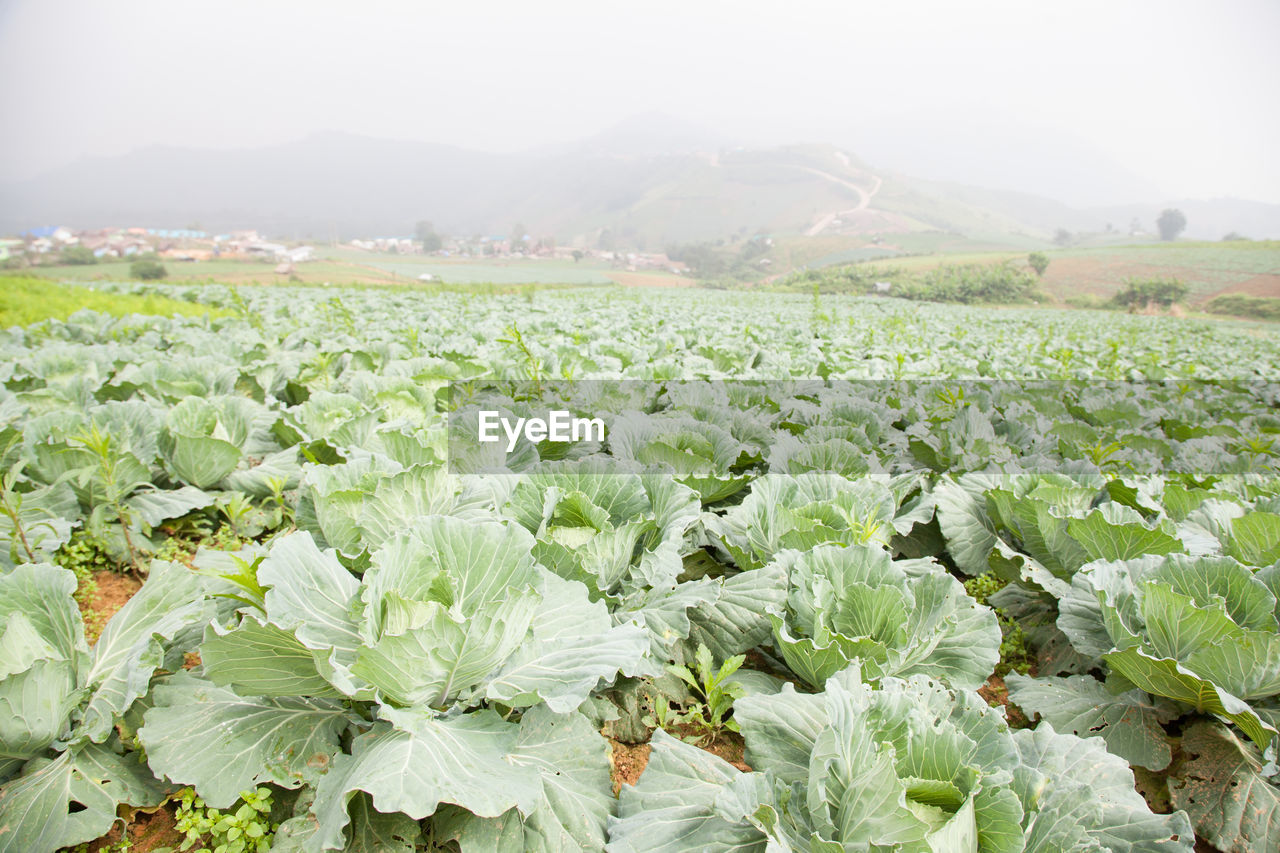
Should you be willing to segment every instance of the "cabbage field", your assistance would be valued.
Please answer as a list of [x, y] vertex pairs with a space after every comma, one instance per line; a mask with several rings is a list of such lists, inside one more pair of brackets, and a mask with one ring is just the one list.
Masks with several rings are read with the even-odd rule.
[[[383, 289], [119, 286], [221, 308], [216, 317], [113, 317], [86, 311], [0, 335], [0, 853], [130, 848], [115, 839], [163, 815], [172, 847], [233, 851], [908, 851], [912, 853], [1279, 851], [1280, 829], [1280, 333], [1260, 326], [1109, 313], [981, 309], [838, 297], [601, 288], [490, 296]], [[608, 423], [604, 441], [476, 440], [480, 412], [527, 418], [559, 408]], [[143, 580], [129, 601], [103, 622], [84, 610], [93, 577]]]

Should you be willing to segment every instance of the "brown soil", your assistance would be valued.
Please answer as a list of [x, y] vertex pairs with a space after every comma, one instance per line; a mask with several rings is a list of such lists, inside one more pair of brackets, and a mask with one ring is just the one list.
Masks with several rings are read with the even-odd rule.
[[622, 784], [635, 785], [646, 767], [650, 752], [650, 744], [627, 744], [610, 738], [613, 787], [615, 797], [619, 792]]
[[89, 599], [81, 602], [80, 606], [85, 623], [87, 636], [90, 642], [95, 642], [105, 624], [141, 587], [141, 582], [134, 577], [109, 570], [96, 572], [93, 577], [95, 589]]
[[[1110, 257], [1081, 256], [1077, 257], [1054, 257], [1040, 282], [1042, 288], [1059, 300], [1082, 294], [1092, 294], [1103, 299], [1111, 297], [1128, 278], [1173, 277], [1189, 283], [1197, 280], [1195, 272], [1183, 266], [1153, 264], [1136, 259], [1126, 260]], [[1190, 295], [1187, 300], [1194, 305], [1202, 304], [1217, 293], [1208, 288], [1194, 288], [1199, 291]], [[1217, 292], [1228, 292], [1244, 283], [1242, 282]], [[1256, 276], [1276, 280], [1278, 276]]]
[[1280, 298], [1280, 275], [1272, 274], [1260, 274], [1226, 287], [1214, 295], [1241, 294], [1262, 297], [1275, 297]]
[[697, 282], [691, 278], [672, 274], [656, 273], [645, 273], [625, 271], [609, 271], [605, 273], [606, 277], [621, 285], [632, 287], [686, 288], [696, 286]]
[[1177, 274], [1174, 269], [1136, 262], [1128, 262], [1086, 256], [1082, 257], [1054, 257], [1041, 280], [1041, 287], [1061, 298], [1082, 293], [1091, 293], [1104, 298], [1112, 295], [1127, 277], [1141, 278], [1167, 274]]
[[[699, 744], [700, 748], [724, 760], [739, 770], [745, 772], [751, 772], [752, 768], [744, 761], [745, 744], [741, 735], [733, 732], [723, 732], [713, 744]], [[676, 727], [674, 734], [678, 736], [692, 736], [698, 734], [696, 730], [683, 731], [683, 727]]]
[[1014, 728], [1026, 728], [1030, 727], [1030, 722], [1023, 712], [1015, 705], [1010, 704], [1008, 690], [1002, 677], [993, 674], [982, 687], [978, 688], [978, 693], [991, 707], [1004, 706], [1010, 726]]
[[[610, 738], [613, 789], [616, 797], [622, 784], [636, 785], [647, 766], [651, 749], [650, 744], [629, 744]], [[745, 744], [741, 736], [732, 732], [723, 732], [714, 744], [699, 744], [700, 748], [722, 759], [743, 772], [750, 772], [752, 768], [743, 761]], [[682, 738], [692, 736], [698, 733], [694, 728], [685, 726], [675, 726], [671, 732], [673, 736]]]
[[[131, 844], [130, 848], [131, 853], [151, 853], [157, 849], [168, 848], [176, 849], [184, 840], [185, 836], [176, 829], [174, 815], [167, 805], [151, 812], [136, 812], [129, 820], [126, 828]], [[106, 850], [121, 840], [122, 827], [118, 821], [111, 831], [88, 845], [88, 852], [95, 853]]]

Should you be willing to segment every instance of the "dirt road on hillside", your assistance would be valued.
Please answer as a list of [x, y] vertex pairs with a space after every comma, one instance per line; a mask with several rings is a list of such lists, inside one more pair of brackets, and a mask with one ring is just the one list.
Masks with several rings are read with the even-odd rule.
[[827, 228], [834, 220], [868, 209], [872, 199], [882, 186], [882, 180], [876, 176], [872, 177], [873, 185], [870, 190], [865, 190], [861, 187], [847, 180], [811, 167], [797, 167], [851, 190], [857, 194], [859, 201], [855, 207], [825, 214], [812, 226], [804, 232], [806, 236], [815, 236]]

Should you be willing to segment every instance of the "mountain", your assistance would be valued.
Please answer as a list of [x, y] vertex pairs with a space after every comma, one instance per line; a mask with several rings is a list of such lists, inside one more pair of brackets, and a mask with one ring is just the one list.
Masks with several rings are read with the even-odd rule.
[[[1108, 220], [1123, 229], [1133, 215], [1148, 224], [1165, 204], [1082, 210], [1034, 195], [919, 179], [873, 168], [831, 145], [798, 145], [763, 148], [740, 148], [704, 129], [651, 114], [573, 144], [514, 154], [485, 153], [436, 143], [385, 140], [337, 132], [318, 133], [288, 144], [229, 151], [154, 146], [117, 157], [88, 159], [30, 180], [0, 184], [0, 232], [11, 233], [51, 222], [81, 228], [132, 225], [159, 227], [197, 226], [213, 231], [252, 227], [277, 237], [303, 239], [410, 234], [418, 220], [429, 220], [446, 233], [506, 235], [518, 224], [535, 237], [554, 236], [559, 242], [594, 246], [609, 240], [620, 246], [657, 250], [672, 244], [754, 234], [863, 235], [937, 230], [990, 239], [1004, 235], [1042, 239], [1061, 226], [1073, 231], [1100, 230]], [[1187, 212], [1190, 235], [1207, 229], [1215, 239], [1231, 229], [1256, 237], [1280, 234], [1280, 206], [1224, 200], [1201, 203], [1171, 203]]]
[[925, 178], [1051, 198], [1075, 208], [1161, 201], [1168, 193], [1083, 141], [1060, 132], [1022, 123], [1020, 115], [900, 115], [891, 123], [879, 124], [846, 143], [881, 166]]

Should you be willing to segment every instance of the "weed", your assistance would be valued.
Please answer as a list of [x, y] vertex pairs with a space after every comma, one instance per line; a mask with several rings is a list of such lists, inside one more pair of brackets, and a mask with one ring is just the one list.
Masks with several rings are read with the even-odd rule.
[[647, 725], [664, 730], [685, 725], [696, 733], [685, 737], [687, 741], [703, 745], [715, 744], [725, 731], [740, 732], [738, 725], [731, 717], [733, 702], [744, 694], [741, 687], [730, 678], [745, 663], [745, 655], [739, 655], [729, 658], [716, 669], [711, 651], [701, 643], [696, 652], [692, 670], [687, 666], [668, 665], [668, 671], [688, 685], [696, 698], [674, 714], [665, 698], [655, 701], [653, 716], [644, 720]]
[[179, 805], [175, 818], [176, 828], [186, 836], [178, 850], [185, 851], [207, 838], [205, 845], [215, 853], [267, 853], [270, 849], [270, 843], [278, 826], [269, 820], [273, 797], [270, 788], [260, 787], [253, 791], [241, 792], [240, 805], [225, 812], [208, 806], [189, 787], [179, 793]]
[[[1002, 677], [1011, 672], [1015, 672], [1025, 675], [1033, 668], [1035, 657], [1026, 646], [1026, 637], [1020, 624], [999, 607], [992, 607], [996, 615], [1002, 634], [1002, 640], [1000, 648], [1000, 660], [995, 670], [995, 674]], [[982, 575], [963, 581], [966, 592], [980, 604], [991, 607], [987, 600], [1006, 585], [1008, 582], [996, 576], [994, 572], [988, 572]]]
[[54, 555], [54, 563], [73, 572], [77, 581], [77, 588], [73, 597], [81, 611], [87, 635], [93, 637], [99, 635], [106, 622], [104, 616], [92, 608], [92, 603], [97, 593], [96, 573], [116, 569], [116, 564], [110, 555], [106, 545], [97, 537], [87, 531], [76, 531], [70, 540]]
[[517, 325], [513, 323], [505, 331], [507, 337], [498, 339], [498, 343], [502, 343], [515, 349], [523, 359], [525, 363], [525, 368], [534, 386], [534, 394], [540, 393], [542, 380], [542, 364], [540, 360], [532, 351]]

